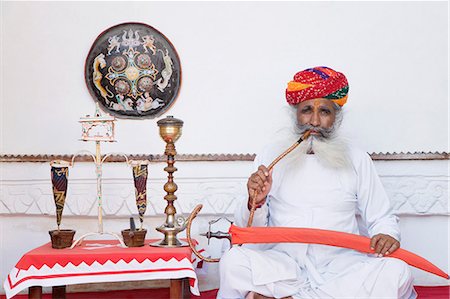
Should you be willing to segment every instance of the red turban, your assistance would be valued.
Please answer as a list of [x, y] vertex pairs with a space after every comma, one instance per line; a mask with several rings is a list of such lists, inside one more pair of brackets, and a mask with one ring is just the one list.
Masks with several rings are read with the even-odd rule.
[[290, 81], [286, 90], [286, 97], [287, 101], [291, 106], [307, 100], [318, 98], [324, 98], [332, 101], [341, 106], [345, 104], [347, 100], [349, 87], [345, 75], [330, 68], [322, 66], [323, 67], [316, 67], [307, 69], [299, 72], [294, 75], [293, 81]]

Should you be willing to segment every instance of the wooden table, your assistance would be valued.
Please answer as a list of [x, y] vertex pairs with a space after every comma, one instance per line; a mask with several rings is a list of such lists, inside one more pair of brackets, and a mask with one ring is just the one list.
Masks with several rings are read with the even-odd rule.
[[[199, 295], [198, 282], [195, 270], [198, 261], [189, 247], [167, 248], [151, 247], [147, 245], [142, 247], [122, 248], [116, 240], [109, 240], [105, 241], [86, 241], [73, 249], [52, 249], [50, 242], [24, 254], [5, 280], [4, 286], [7, 298], [11, 298], [23, 289], [29, 288], [29, 298], [36, 299], [42, 298], [42, 287], [52, 287], [52, 298], [65, 299], [66, 285], [88, 283], [166, 279], [170, 280], [170, 298], [176, 299], [181, 298], [190, 298], [190, 294]], [[157, 240], [146, 240], [146, 245]]]

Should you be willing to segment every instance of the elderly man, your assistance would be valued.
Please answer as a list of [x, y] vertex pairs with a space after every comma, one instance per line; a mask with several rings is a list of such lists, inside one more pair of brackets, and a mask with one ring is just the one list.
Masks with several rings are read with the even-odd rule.
[[[397, 217], [391, 213], [390, 203], [370, 158], [367, 154], [345, 143], [336, 132], [342, 121], [342, 106], [347, 102], [348, 84], [344, 75], [326, 67], [315, 67], [297, 73], [287, 87], [286, 98], [296, 116], [294, 138], [287, 143], [278, 143], [268, 146], [255, 160], [257, 171], [250, 176], [247, 184], [249, 199], [236, 211], [235, 220], [237, 225], [245, 227], [253, 202], [256, 207], [253, 226], [301, 227], [327, 229], [356, 234], [368, 234], [371, 238], [371, 246], [376, 254], [368, 255], [347, 249], [322, 245], [313, 245], [293, 243], [254, 245], [235, 247], [223, 256], [220, 263], [220, 289], [217, 298], [416, 298], [412, 284], [412, 278], [408, 266], [403, 261], [387, 257], [400, 246]], [[310, 136], [269, 172], [266, 166], [300, 136], [310, 130]], [[255, 191], [257, 195], [255, 202], [250, 197]]]

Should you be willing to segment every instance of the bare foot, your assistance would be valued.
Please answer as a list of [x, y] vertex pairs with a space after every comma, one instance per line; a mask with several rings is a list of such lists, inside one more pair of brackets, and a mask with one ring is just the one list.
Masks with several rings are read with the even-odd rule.
[[[251, 292], [250, 291], [249, 295], [247, 295], [246, 299], [277, 299], [273, 297], [268, 297], [257, 293]], [[284, 297], [279, 299], [293, 299], [290, 295], [289, 297]], [[250, 297], [248, 296], [251, 295]]]

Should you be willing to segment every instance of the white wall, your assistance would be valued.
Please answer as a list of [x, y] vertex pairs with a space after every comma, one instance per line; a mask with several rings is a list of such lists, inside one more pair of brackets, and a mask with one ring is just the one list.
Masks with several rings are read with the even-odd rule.
[[[152, 2], [102, 2], [2, 2], [2, 153], [72, 153], [88, 145], [79, 143], [80, 125], [76, 122], [80, 116], [93, 113], [94, 106], [84, 82], [84, 61], [95, 38], [105, 29], [122, 22], [137, 21], [149, 24], [160, 30], [172, 41], [180, 56], [183, 73], [183, 83], [178, 100], [168, 113], [185, 121], [184, 135], [178, 143], [179, 153], [251, 153], [257, 151], [282, 124], [285, 87], [296, 71], [312, 66], [327, 65], [345, 73], [350, 83], [350, 94], [345, 125], [354, 139], [369, 152], [390, 151], [448, 151], [448, 2]], [[104, 146], [108, 150], [136, 153], [161, 153], [163, 145], [158, 136], [155, 120], [120, 120], [117, 125], [117, 143]]]
[[[95, 38], [105, 29], [122, 22], [135, 21], [147, 23], [164, 33], [175, 46], [181, 59], [183, 82], [178, 100], [168, 113], [185, 121], [184, 132], [177, 145], [178, 153], [252, 153], [258, 151], [286, 122], [284, 108], [284, 88], [296, 71], [312, 66], [327, 65], [345, 73], [350, 83], [350, 94], [344, 126], [347, 135], [368, 152], [421, 151], [449, 151], [448, 104], [448, 2], [94, 2], [1, 2], [1, 61], [0, 100], [1, 106], [0, 145], [2, 154], [70, 154], [82, 149], [94, 150], [93, 144], [79, 142], [80, 132], [79, 116], [94, 113], [94, 104], [84, 83], [84, 61]], [[376, 162], [384, 183], [401, 219], [404, 247], [424, 256], [445, 270], [449, 270], [448, 161], [412, 161], [406, 162]], [[54, 228], [54, 210], [47, 163], [2, 163], [0, 167], [0, 281], [4, 279], [11, 268], [24, 252], [48, 240], [47, 231]], [[175, 177], [180, 187], [177, 208], [186, 214], [199, 202], [206, 203], [204, 218], [195, 229], [197, 233], [205, 229], [207, 218], [231, 214], [236, 202], [246, 197], [244, 184], [251, 167], [249, 162], [206, 163], [178, 163]], [[77, 235], [95, 228], [95, 211], [89, 208], [95, 203], [95, 183], [92, 164], [82, 163], [71, 170], [70, 190], [63, 223], [67, 227], [76, 226]], [[134, 210], [131, 174], [123, 165], [105, 165], [106, 226], [118, 232]], [[102, 145], [103, 152], [162, 154], [164, 146], [157, 133], [156, 120], [118, 120], [116, 133], [118, 142]], [[149, 195], [152, 202], [146, 221], [150, 228], [161, 223], [164, 174], [162, 164], [151, 164]], [[428, 285], [448, 283], [424, 272], [415, 272], [416, 283]], [[431, 230], [439, 240], [428, 239]], [[205, 288], [217, 287], [216, 279]], [[218, 244], [211, 251], [220, 253]]]
[[[388, 194], [392, 201], [395, 214], [400, 215], [400, 223], [402, 234], [402, 247], [426, 258], [448, 273], [450, 268], [449, 221], [450, 210], [448, 205], [450, 176], [448, 172], [450, 161], [376, 161], [375, 165]], [[49, 242], [48, 231], [56, 228], [55, 210], [49, 173], [49, 165], [45, 163], [2, 163], [0, 167], [2, 178], [0, 189], [0, 281], [4, 281], [5, 277], [24, 253], [41, 244]], [[192, 227], [192, 236], [198, 239], [211, 255], [219, 257], [224, 249], [221, 242], [212, 241], [211, 246], [207, 248], [206, 239], [198, 234], [208, 230], [208, 221], [223, 216], [231, 219], [237, 204], [247, 198], [245, 184], [248, 175], [252, 170], [252, 162], [179, 162], [175, 164], [179, 170], [175, 174], [175, 181], [179, 188], [177, 192], [178, 199], [175, 203], [178, 213], [188, 215], [198, 203], [202, 203], [204, 207]], [[76, 239], [85, 233], [97, 230], [95, 175], [92, 163], [80, 163], [69, 169], [69, 179], [68, 192], [62, 220], [62, 228], [76, 229]], [[134, 192], [131, 171], [124, 163], [107, 163], [104, 167], [103, 193], [104, 223], [105, 230], [117, 233], [128, 226], [128, 216], [136, 214]], [[162, 170], [165, 163], [150, 164], [147, 188], [148, 194], [148, 206], [144, 223], [149, 238], [162, 238], [155, 228], [163, 223], [163, 213], [165, 205], [163, 185], [166, 181], [166, 175]], [[414, 269], [415, 285], [447, 285], [448, 281], [426, 272]], [[210, 265], [200, 282], [201, 289], [210, 289], [218, 287], [217, 265]], [[225, 223], [221, 223], [221, 227], [213, 227], [213, 230], [227, 230]]]

